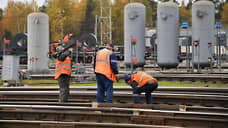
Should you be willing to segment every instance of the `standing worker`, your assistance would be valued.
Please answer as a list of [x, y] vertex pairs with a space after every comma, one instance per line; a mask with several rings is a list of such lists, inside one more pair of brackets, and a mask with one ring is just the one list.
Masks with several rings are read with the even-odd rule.
[[116, 74], [118, 74], [117, 59], [114, 52], [114, 48], [113, 44], [109, 44], [103, 49], [98, 51], [94, 59], [94, 70], [96, 75], [97, 85], [97, 102], [100, 103], [104, 103], [104, 99], [105, 93], [106, 92], [107, 103], [113, 103], [113, 82], [117, 81]]
[[144, 72], [138, 72], [138, 73], [131, 75], [125, 75], [125, 82], [130, 85], [133, 89], [133, 95], [134, 103], [136, 104], [140, 104], [140, 94], [143, 92], [145, 92], [145, 96], [147, 104], [152, 104], [152, 97], [151, 93], [156, 89], [157, 89], [158, 85], [157, 80], [152, 76]]
[[[69, 86], [71, 71], [71, 60], [70, 56], [71, 54], [70, 50], [68, 50], [63, 52], [59, 55], [57, 55], [56, 67], [55, 72], [55, 80], [58, 80], [59, 85], [60, 89], [59, 98], [59, 102], [66, 102], [68, 101], [69, 91]], [[64, 47], [60, 45], [60, 46], [57, 47], [57, 52], [60, 52], [64, 50]]]

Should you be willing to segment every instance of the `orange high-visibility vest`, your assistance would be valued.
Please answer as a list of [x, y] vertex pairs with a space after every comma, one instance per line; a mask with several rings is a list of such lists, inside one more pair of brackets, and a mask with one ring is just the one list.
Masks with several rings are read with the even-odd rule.
[[139, 88], [143, 86], [148, 83], [148, 82], [152, 80], [152, 83], [157, 82], [157, 80], [155, 78], [148, 74], [144, 72], [138, 72], [138, 73], [134, 75], [134, 79], [132, 79], [138, 83], [139, 84], [135, 87]]
[[71, 75], [71, 60], [69, 56], [63, 61], [59, 61], [57, 58], [55, 73], [55, 80], [57, 80], [61, 74], [64, 74]]
[[97, 52], [96, 59], [95, 68], [95, 72], [98, 73], [105, 75], [107, 78], [115, 82], [116, 81], [116, 77], [111, 68], [110, 63], [110, 56], [112, 53], [113, 52], [109, 50], [105, 48], [106, 49], [103, 49]]

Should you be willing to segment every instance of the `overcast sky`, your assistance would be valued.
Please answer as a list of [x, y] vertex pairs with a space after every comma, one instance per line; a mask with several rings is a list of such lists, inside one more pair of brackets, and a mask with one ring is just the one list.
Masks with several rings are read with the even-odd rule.
[[[6, 7], [9, 0], [0, 0], [0, 8], [4, 9]], [[44, 4], [45, 0], [34, 0], [37, 2], [38, 6], [42, 6]], [[28, 1], [30, 2], [32, 0], [13, 0], [15, 1], [19, 1], [23, 2]], [[182, 0], [178, 0], [179, 2], [182, 1], [184, 1]], [[186, 2], [185, 3], [189, 0], [184, 0]]]

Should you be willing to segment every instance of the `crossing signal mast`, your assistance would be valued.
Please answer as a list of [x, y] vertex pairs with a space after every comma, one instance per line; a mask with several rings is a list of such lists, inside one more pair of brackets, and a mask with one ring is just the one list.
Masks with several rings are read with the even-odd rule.
[[103, 46], [109, 43], [112, 43], [112, 34], [111, 19], [111, 0], [100, 0], [100, 10], [101, 8], [100, 12], [101, 16], [100, 14], [100, 30], [101, 46]]

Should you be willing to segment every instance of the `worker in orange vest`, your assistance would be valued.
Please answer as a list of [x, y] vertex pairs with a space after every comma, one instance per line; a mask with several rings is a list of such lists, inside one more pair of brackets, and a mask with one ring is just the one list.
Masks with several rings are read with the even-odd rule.
[[152, 104], [152, 97], [151, 93], [156, 89], [157, 89], [158, 85], [158, 83], [156, 79], [152, 76], [148, 74], [145, 72], [138, 72], [135, 74], [129, 75], [125, 75], [125, 82], [130, 85], [133, 89], [133, 95], [134, 103], [136, 104], [140, 104], [140, 94], [143, 92], [145, 92], [145, 96], [147, 104]]
[[71, 40], [71, 38], [73, 35], [74, 34], [70, 33], [66, 35], [63, 40], [63, 43], [68, 43], [69, 40]]
[[[71, 51], [69, 50], [66, 51], [57, 56], [56, 66], [55, 73], [55, 80], [58, 80], [59, 85], [60, 89], [58, 90], [60, 90], [59, 97], [59, 102], [66, 102], [68, 101], [69, 93], [69, 85], [71, 73], [71, 57], [70, 59]], [[63, 50], [65, 48], [61, 45], [59, 46], [58, 46], [56, 51], [59, 52]]]
[[104, 101], [105, 91], [106, 93], [107, 104], [108, 103], [113, 103], [113, 82], [117, 81], [116, 74], [118, 74], [117, 59], [114, 52], [114, 46], [113, 44], [109, 44], [103, 49], [98, 51], [94, 59], [94, 70], [96, 75], [97, 85], [97, 102], [99, 103], [103, 103]]

